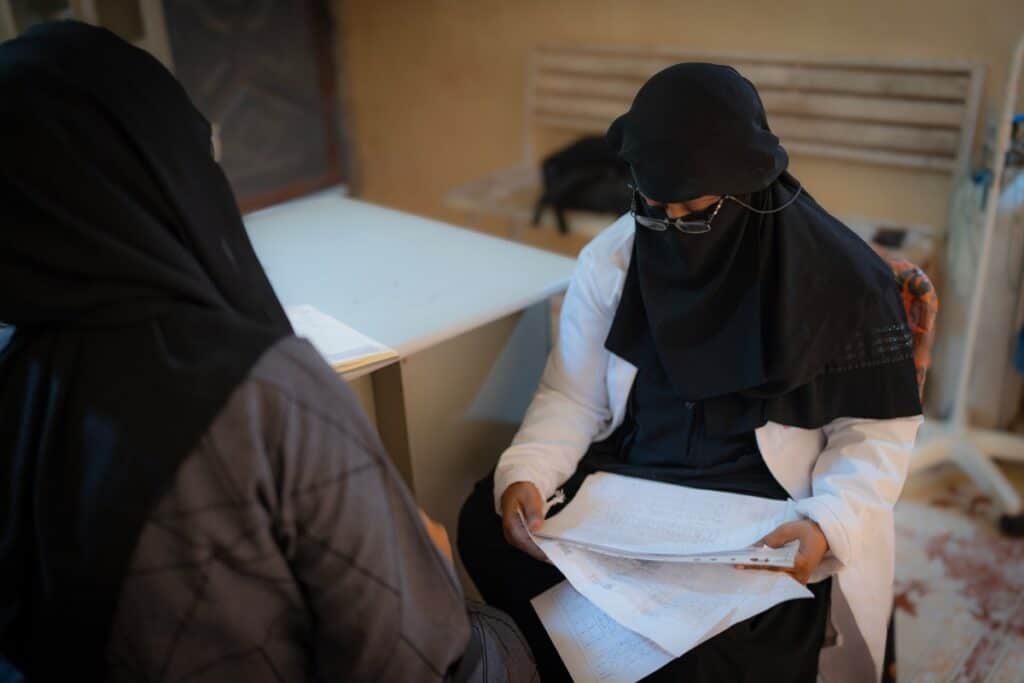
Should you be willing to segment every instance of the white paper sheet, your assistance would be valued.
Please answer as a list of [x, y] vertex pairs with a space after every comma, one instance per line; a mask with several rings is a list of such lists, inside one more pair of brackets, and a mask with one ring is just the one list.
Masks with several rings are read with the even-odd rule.
[[651, 642], [617, 623], [573, 589], [569, 582], [562, 582], [530, 601], [575, 683], [632, 683], [652, 673], [675, 658]]
[[647, 554], [630, 551], [623, 551], [602, 547], [592, 547], [586, 544], [568, 543], [582, 549], [609, 556], [640, 560], [677, 563], [739, 565], [774, 567], [789, 569], [793, 567], [796, 556], [799, 550], [799, 541], [794, 541], [779, 548], [771, 548], [767, 546], [748, 547], [738, 550], [680, 555], [676, 554]]
[[580, 544], [594, 550], [612, 552], [620, 556], [668, 554], [684, 555], [738, 550], [750, 546], [783, 523], [797, 518], [794, 502], [697, 489], [607, 473], [597, 473], [587, 477], [574, 498], [561, 512], [546, 521], [537, 536]]
[[343, 371], [360, 365], [364, 362], [368, 364], [384, 360], [395, 355], [393, 350], [350, 327], [310, 305], [300, 305], [286, 308], [286, 313], [297, 336], [307, 338], [320, 353], [336, 370]]
[[731, 626], [787, 600], [814, 597], [808, 589], [783, 572], [759, 570], [737, 570], [730, 566], [669, 563], [618, 558], [591, 552], [569, 544], [538, 538], [537, 543], [578, 592], [620, 624], [652, 641], [672, 655], [678, 656]]

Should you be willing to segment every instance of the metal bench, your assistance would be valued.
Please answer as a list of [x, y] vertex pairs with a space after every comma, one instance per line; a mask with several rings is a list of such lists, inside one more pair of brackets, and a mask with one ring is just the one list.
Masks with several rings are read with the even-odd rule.
[[[539, 162], [549, 143], [569, 135], [602, 134], [613, 118], [626, 110], [641, 84], [656, 71], [681, 61], [709, 61], [733, 65], [759, 88], [773, 128], [791, 154], [909, 169], [924, 173], [959, 174], [969, 165], [984, 76], [984, 67], [971, 62], [820, 59], [796, 56], [698, 52], [679, 48], [629, 48], [544, 45], [533, 49], [529, 60], [521, 162], [469, 182], [447, 194], [446, 204], [467, 214], [469, 222], [482, 215], [506, 218], [512, 233], [529, 223], [539, 191]], [[572, 230], [594, 234], [609, 223], [608, 216], [569, 212]]]

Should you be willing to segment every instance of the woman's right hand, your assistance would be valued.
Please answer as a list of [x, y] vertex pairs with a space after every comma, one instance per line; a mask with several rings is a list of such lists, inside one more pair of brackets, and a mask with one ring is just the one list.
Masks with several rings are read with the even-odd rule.
[[537, 487], [529, 482], [516, 482], [509, 486], [502, 495], [501, 502], [503, 529], [507, 542], [540, 561], [549, 562], [548, 558], [533, 541], [523, 523], [524, 519], [530, 530], [534, 532], [540, 529], [544, 520], [544, 501]]

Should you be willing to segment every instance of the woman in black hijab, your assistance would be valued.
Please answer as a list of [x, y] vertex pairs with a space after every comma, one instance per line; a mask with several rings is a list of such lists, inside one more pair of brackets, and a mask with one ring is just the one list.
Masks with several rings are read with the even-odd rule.
[[467, 611], [451, 565], [434, 546], [417, 509], [352, 395], [307, 342], [296, 339], [247, 238], [228, 183], [211, 154], [211, 129], [173, 77], [153, 58], [104, 30], [67, 21], [38, 27], [0, 47], [0, 319], [16, 327], [0, 358], [0, 653], [33, 680], [466, 680], [490, 668], [512, 680], [528, 680], [533, 666], [515, 631], [500, 617]]
[[[590, 471], [601, 470], [695, 487], [780, 499], [797, 498], [801, 520], [783, 526], [765, 540], [775, 546], [797, 539], [801, 546], [793, 576], [810, 587], [815, 599], [783, 603], [710, 639], [653, 675], [660, 680], [714, 681], [815, 680], [830, 607], [832, 580], [817, 570], [830, 550], [846, 564], [866, 561], [847, 549], [853, 536], [891, 534], [891, 499], [902, 483], [906, 455], [921, 412], [906, 318], [892, 271], [864, 242], [823, 209], [787, 170], [788, 156], [771, 130], [755, 87], [731, 68], [710, 64], [679, 64], [654, 75], [638, 92], [629, 111], [613, 123], [606, 138], [633, 170], [634, 208], [583, 251], [562, 315], [562, 335], [522, 428], [492, 477], [481, 482], [462, 511], [458, 545], [465, 564], [487, 601], [509, 611], [528, 635], [545, 681], [567, 675], [527, 601], [563, 578], [531, 541], [519, 521], [520, 510], [535, 529], [543, 519], [544, 501], [559, 485], [570, 495]], [[795, 427], [806, 436], [799, 447], [765, 449]], [[881, 540], [877, 552], [890, 562], [867, 571], [882, 587], [893, 553]], [[862, 452], [850, 447], [856, 430], [877, 430]], [[874, 656], [878, 639], [872, 613], [868, 641]], [[865, 493], [862, 509], [842, 503]]]

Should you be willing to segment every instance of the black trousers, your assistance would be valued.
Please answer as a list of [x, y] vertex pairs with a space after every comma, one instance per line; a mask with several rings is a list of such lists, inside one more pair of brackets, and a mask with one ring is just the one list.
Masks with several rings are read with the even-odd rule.
[[[818, 657], [824, 638], [830, 598], [830, 579], [808, 586], [815, 598], [789, 601], [735, 625], [671, 662], [644, 680], [663, 681], [750, 683], [769, 681], [815, 683], [818, 666]], [[533, 651], [542, 681], [571, 681], [570, 677], [550, 639], [529, 602], [532, 598], [565, 579], [554, 566], [536, 560], [505, 542], [500, 519], [495, 512], [493, 498], [493, 476], [478, 483], [460, 513], [457, 546], [464, 565], [486, 602], [509, 614], [516, 622]]]

